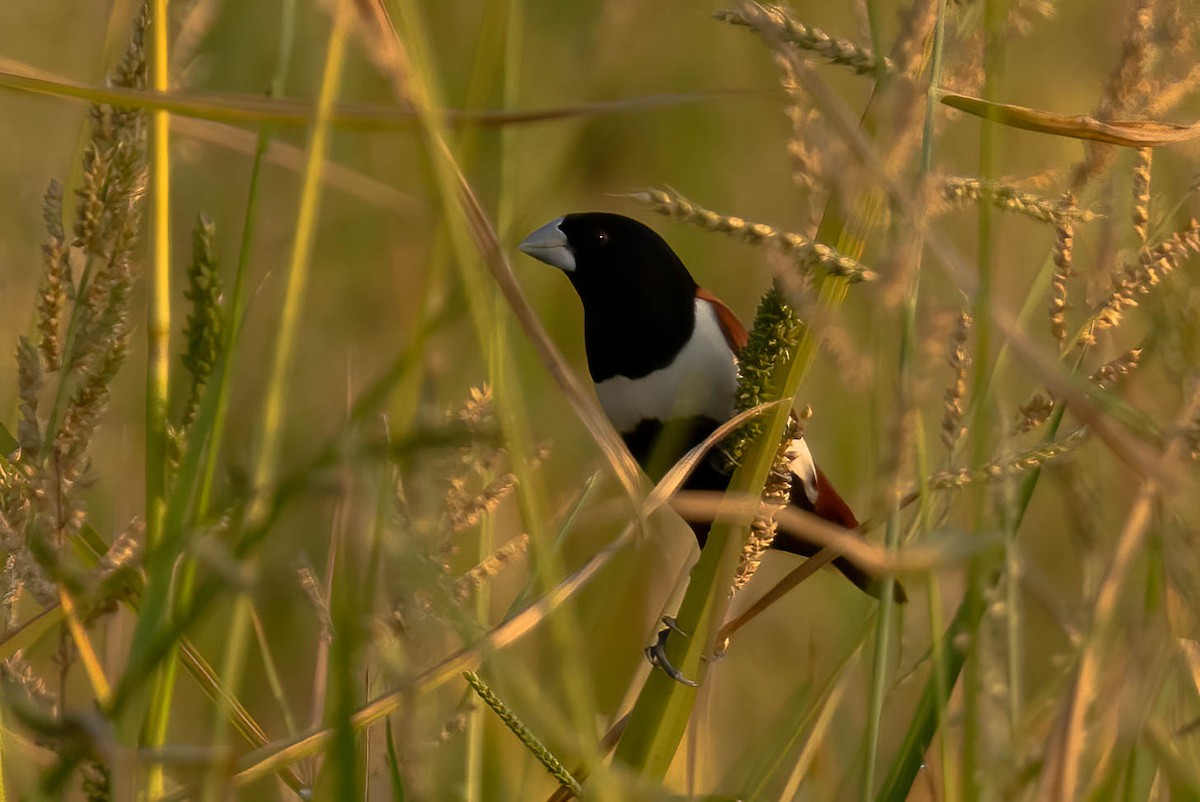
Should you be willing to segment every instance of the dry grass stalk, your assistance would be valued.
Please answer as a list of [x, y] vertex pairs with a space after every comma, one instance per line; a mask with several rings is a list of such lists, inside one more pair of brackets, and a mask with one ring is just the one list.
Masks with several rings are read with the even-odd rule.
[[[1185, 230], [1176, 232], [1165, 240], [1151, 247], [1143, 248], [1136, 263], [1126, 266], [1123, 271], [1113, 278], [1111, 295], [1094, 309], [1093, 316], [1098, 329], [1112, 329], [1120, 324], [1125, 309], [1137, 306], [1136, 296], [1147, 294], [1192, 254], [1200, 251], [1200, 224], [1193, 218]], [[1088, 343], [1094, 342], [1094, 335], [1084, 334], [1081, 340]]]
[[317, 615], [319, 626], [319, 637], [321, 641], [327, 644], [331, 642], [333, 637], [333, 625], [331, 611], [323, 589], [311, 565], [305, 560], [296, 570], [299, 583], [301, 588]]
[[490, 554], [486, 558], [457, 580], [455, 587], [455, 594], [460, 600], [465, 599], [473, 592], [497, 576], [514, 560], [528, 552], [529, 534], [523, 533], [512, 538]]
[[[1142, 552], [1151, 526], [1156, 499], [1165, 489], [1156, 474], [1149, 474], [1143, 479], [1123, 526], [1111, 559], [1092, 604], [1090, 625], [1084, 640], [1066, 699], [1060, 710], [1055, 736], [1046, 746], [1046, 765], [1042, 775], [1041, 797], [1051, 799], [1073, 799], [1079, 796], [1083, 755], [1090, 732], [1087, 720], [1097, 701], [1102, 698], [1101, 664], [1104, 645], [1113, 643], [1114, 626], [1123, 596], [1122, 592], [1138, 556]], [[1200, 416], [1200, 379], [1194, 378], [1160, 457], [1163, 467], [1172, 467], [1187, 448], [1186, 433], [1190, 423]]]
[[937, 489], [952, 489], [1018, 475], [1032, 469], [1040, 467], [1047, 462], [1072, 453], [1084, 443], [1087, 437], [1087, 428], [1081, 427], [1068, 435], [1052, 442], [1042, 444], [1013, 456], [991, 462], [978, 469], [966, 468], [937, 472], [928, 479], [928, 486]]
[[791, 124], [792, 134], [787, 143], [787, 152], [792, 164], [792, 177], [795, 184], [809, 193], [809, 203], [815, 220], [817, 198], [828, 184], [828, 176], [837, 173], [836, 165], [844, 163], [844, 149], [832, 141], [825, 141], [819, 146], [813, 146], [813, 140], [821, 121], [820, 112], [808, 103], [805, 93], [799, 88], [790, 57], [776, 51], [773, 55], [781, 74], [781, 84], [790, 100], [785, 112]]
[[[1153, 20], [1152, 0], [1138, 0], [1131, 10], [1127, 34], [1122, 44], [1122, 54], [1107, 83], [1092, 116], [1100, 120], [1111, 120], [1129, 116], [1141, 110], [1145, 99], [1153, 95], [1148, 79], [1148, 69], [1155, 52], [1151, 31]], [[1115, 157], [1115, 147], [1086, 142], [1084, 160], [1073, 167], [1071, 186], [1077, 190], [1088, 180], [1107, 169]]]
[[1061, 199], [1056, 200], [1025, 191], [1014, 183], [1003, 181], [987, 181], [973, 177], [943, 176], [936, 180], [935, 185], [943, 201], [960, 206], [969, 203], [988, 202], [1003, 210], [1010, 211], [1040, 221], [1058, 225], [1065, 220], [1088, 223], [1098, 219], [1099, 215], [1087, 209], [1079, 209], [1071, 202]]
[[948, 363], [952, 371], [952, 379], [950, 385], [945, 389], [943, 399], [943, 415], [941, 429], [941, 439], [948, 450], [952, 451], [965, 435], [967, 430], [963, 423], [964, 414], [963, 400], [966, 393], [967, 375], [971, 360], [967, 350], [967, 341], [972, 322], [969, 312], [963, 311], [958, 316], [952, 337]]
[[770, 547], [777, 533], [776, 514], [789, 504], [793, 480], [792, 463], [798, 457], [806, 421], [812, 415], [811, 408], [806, 408], [801, 414], [791, 416], [764, 486], [759, 508], [751, 524], [749, 537], [743, 547], [739, 565], [730, 590], [731, 597], [748, 583], [759, 568], [763, 556]]
[[852, 282], [868, 281], [876, 279], [876, 274], [856, 260], [841, 254], [832, 248], [795, 233], [783, 232], [763, 223], [755, 223], [736, 216], [725, 216], [696, 205], [675, 190], [648, 190], [627, 196], [668, 217], [695, 225], [705, 230], [730, 234], [747, 243], [770, 245], [789, 257], [804, 271], [815, 265], [831, 274], [841, 276]]
[[1101, 366], [1091, 375], [1090, 380], [1104, 390], [1111, 390], [1125, 376], [1129, 374], [1139, 366], [1142, 349], [1130, 349], [1111, 361]]
[[[818, 28], [808, 26], [796, 19], [789, 10], [781, 6], [756, 3], [744, 3], [739, 8], [719, 11], [714, 14], [717, 20], [731, 24], [749, 27], [761, 35], [765, 32], [784, 41], [799, 51], [812, 53], [830, 63], [848, 67], [858, 74], [874, 74], [878, 67], [877, 57], [870, 50], [848, 40], [835, 38]], [[895, 71], [895, 65], [885, 57], [883, 66], [887, 72]]]
[[1134, 229], [1138, 239], [1138, 246], [1143, 247], [1147, 240], [1148, 233], [1151, 173], [1153, 153], [1153, 148], [1140, 148], [1136, 152], [1133, 174], [1133, 204], [1132, 215]]
[[[1064, 215], [1055, 222], [1056, 237], [1053, 253], [1053, 260], [1055, 267], [1052, 279], [1051, 296], [1049, 311], [1051, 331], [1061, 348], [1066, 341], [1067, 331], [1065, 316], [1068, 297], [1067, 279], [1074, 274], [1072, 270], [1075, 220], [1069, 215]], [[1064, 196], [1062, 203], [1064, 207], [1074, 209], [1075, 199], [1073, 193], [1067, 192]]]

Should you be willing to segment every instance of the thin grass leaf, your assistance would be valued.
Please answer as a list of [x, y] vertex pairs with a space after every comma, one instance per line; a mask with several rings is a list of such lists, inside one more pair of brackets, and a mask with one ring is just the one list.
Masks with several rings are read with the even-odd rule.
[[[9, 58], [0, 58], [0, 88], [29, 93], [146, 110], [156, 110], [179, 116], [224, 123], [308, 126], [315, 116], [315, 106], [309, 101], [291, 98], [266, 99], [261, 96], [218, 93], [157, 92], [117, 87], [99, 87], [52, 74]], [[495, 127], [551, 122], [745, 97], [752, 93], [734, 91], [712, 91], [646, 96], [543, 109], [471, 111], [448, 109], [438, 111], [450, 127]], [[332, 107], [328, 122], [334, 128], [358, 130], [384, 130], [413, 127], [418, 124], [418, 114], [411, 110], [382, 105], [344, 103]]]

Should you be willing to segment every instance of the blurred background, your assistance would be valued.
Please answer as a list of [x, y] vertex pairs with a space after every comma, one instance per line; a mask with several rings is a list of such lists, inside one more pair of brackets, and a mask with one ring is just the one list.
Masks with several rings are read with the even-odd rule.
[[[635, 216], [660, 230], [696, 276], [749, 322], [777, 267], [763, 250], [649, 213], [621, 195], [666, 184], [707, 208], [812, 235], [828, 194], [793, 181], [787, 100], [769, 50], [750, 32], [712, 19], [725, 4], [690, 0], [578, 2], [420, 2], [430, 74], [450, 110], [579, 108], [557, 120], [451, 125], [459, 161], [497, 228], [521, 286], [555, 343], [585, 378], [579, 303], [562, 275], [514, 251], [526, 232], [563, 213], [601, 208]], [[490, 376], [489, 349], [503, 349], [525, 427], [543, 454], [532, 475], [550, 518], [531, 526], [510, 495], [479, 525], [458, 533], [447, 558], [455, 575], [477, 562], [481, 536], [498, 544], [524, 531], [549, 539], [593, 472], [597, 482], [548, 569], [557, 579], [621, 530], [619, 491], [593, 443], [498, 295], [489, 300], [495, 323], [480, 334], [469, 315], [460, 272], [483, 268], [456, 258], [419, 131], [393, 119], [335, 127], [295, 365], [289, 380], [283, 464], [300, 465], [342, 432], [351, 403], [406, 348], [419, 354], [368, 429], [402, 431], [441, 424]], [[689, 737], [668, 780], [674, 790], [737, 792], [755, 771], [756, 744], [813, 701], [848, 658], [857, 661], [798, 798], [831, 799], [859, 795], [875, 603], [829, 571], [821, 571], [739, 634], [725, 661], [709, 672]], [[1053, 707], [1083, 614], [1136, 487], [1136, 476], [1093, 442], [1066, 468], [1048, 468], [1020, 534], [1022, 564], [1031, 578], [1022, 620], [1024, 691], [1033, 720]], [[815, 410], [807, 435], [819, 463], [863, 519], [879, 516], [895, 436], [896, 364], [901, 312], [894, 300], [894, 231], [872, 239], [863, 258], [884, 280], [852, 288], [846, 305], [820, 319], [831, 335], [797, 397]], [[296, 572], [308, 564], [322, 583], [334, 533], [364, 562], [372, 544], [371, 512], [386, 482], [377, 466], [347, 463], [352, 493], [327, 475], [291, 501], [263, 544], [252, 592], [299, 726], [311, 724], [320, 618]], [[7, 88], [0, 103], [0, 415], [12, 431], [18, 403], [13, 343], [30, 329], [40, 271], [41, 197], [50, 179], [77, 186], [85, 103]], [[598, 733], [626, 703], [657, 620], [695, 547], [686, 526], [665, 517], [553, 617], [573, 632]], [[1116, 0], [1012, 3], [995, 99], [1074, 115], [1093, 111], [1122, 52], [1133, 4]], [[273, 139], [280, 162], [266, 166], [249, 267], [251, 298], [236, 358], [220, 495], [229, 504], [245, 489], [258, 437], [261, 406], [296, 218], [305, 126], [278, 123]], [[461, 732], [463, 685], [456, 682], [420, 699], [397, 726], [411, 798], [467, 799], [467, 753], [478, 748], [485, 799], [542, 799], [554, 788], [542, 769], [484, 709], [476, 736]], [[238, 258], [256, 128], [179, 117], [171, 138], [175, 348], [186, 317], [181, 279], [197, 214], [213, 219], [220, 267], [228, 277]], [[0, 69], [99, 86], [124, 47], [135, 3], [7, 1], [0, 8]], [[279, 3], [173, 2], [172, 78], [180, 92], [262, 96], [275, 68]], [[1100, 342], [1096, 363], [1153, 338], [1144, 372], [1123, 391], [1126, 403], [1165, 427], [1181, 403], [1180, 375], [1196, 363], [1200, 285], [1190, 264], [1113, 339]], [[94, 444], [87, 519], [107, 537], [143, 513], [144, 283], [138, 282], [133, 349]], [[497, 691], [569, 764], [576, 762], [560, 638], [547, 626], [485, 661], [482, 672]], [[400, 460], [412, 531], [390, 517], [379, 593], [357, 612], [371, 633], [420, 586], [406, 549], [434, 531], [458, 455], [452, 450]], [[963, 298], [930, 259], [922, 284], [915, 400], [935, 470], [951, 463], [938, 439], [950, 327]], [[930, 637], [923, 580], [916, 580], [892, 641], [880, 765], [890, 761], [924, 686]], [[1131, 150], [1079, 200], [1116, 222], [1076, 241], [1076, 264], [1095, 293], [1134, 243], [1129, 225]], [[1016, 314], [1054, 243], [1053, 227], [1014, 215], [996, 216], [996, 302]], [[1043, 178], [1024, 186], [1056, 199], [1084, 148], [1074, 140], [1004, 129], [996, 158], [999, 175]], [[395, 677], [421, 670], [463, 643], [452, 628], [417, 612], [402, 649], [357, 666], [363, 699], [387, 691]], [[1194, 215], [1195, 143], [1183, 143], [1155, 153], [1153, 222], [1164, 236]], [[945, 83], [965, 94], [980, 94], [981, 2], [947, 4]], [[285, 96], [312, 100], [319, 82], [331, 22], [322, 4], [301, 2]], [[952, 175], [978, 174], [980, 120], [939, 108], [935, 171]], [[1159, 63], [1174, 75], [1195, 64], [1195, 2], [1155, 4]], [[353, 39], [337, 102], [363, 110], [397, 108], [392, 89]], [[1039, 381], [1011, 363], [990, 389], [989, 426], [1005, 438]], [[869, 46], [865, 2], [790, 3], [798, 19]], [[202, 743], [211, 725], [210, 705], [183, 677], [172, 717], [171, 743]], [[288, 734], [259, 662], [249, 659], [241, 697], [273, 738]], [[984, 760], [998, 782], [1017, 782], [1033, 744], [1019, 736], [989, 739]], [[951, 245], [974, 262], [977, 209], [948, 209], [932, 222]], [[870, 80], [824, 64], [817, 68], [857, 120], [871, 91]], [[500, 575], [490, 590], [489, 622], [498, 622], [531, 575], [523, 560]], [[124, 612], [99, 624], [105, 666], [118, 675], [132, 626]], [[219, 663], [226, 616], [219, 610], [203, 620], [194, 640]], [[900, 35], [905, 4], [873, 2], [886, 44]], [[962, 591], [961, 570], [940, 574], [943, 619], [952, 617]], [[835, 164], [841, 149], [830, 126], [816, 122], [808, 144]], [[772, 555], [755, 581], [762, 589], [796, 565], [796, 557]], [[1041, 298], [1028, 333], [1054, 354]], [[1186, 93], [1162, 118], [1189, 123], [1200, 106]], [[939, 532], [970, 529], [963, 504], [952, 503]], [[779, 798], [789, 773], [768, 782], [763, 798]], [[369, 772], [383, 772], [376, 729]], [[984, 619], [997, 647], [1004, 618]], [[276, 791], [265, 781], [251, 787], [246, 798]], [[381, 780], [369, 787], [372, 798], [391, 798]]]

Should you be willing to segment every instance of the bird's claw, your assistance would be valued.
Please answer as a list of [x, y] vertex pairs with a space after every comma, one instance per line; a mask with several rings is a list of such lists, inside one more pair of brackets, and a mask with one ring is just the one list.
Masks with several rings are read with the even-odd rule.
[[665, 650], [667, 639], [672, 630], [687, 638], [687, 634], [680, 630], [673, 618], [664, 617], [663, 622], [666, 626], [658, 633], [655, 644], [645, 648], [645, 654], [651, 665], [661, 669], [673, 680], [689, 687], [698, 687], [698, 683], [685, 677], [667, 658]]

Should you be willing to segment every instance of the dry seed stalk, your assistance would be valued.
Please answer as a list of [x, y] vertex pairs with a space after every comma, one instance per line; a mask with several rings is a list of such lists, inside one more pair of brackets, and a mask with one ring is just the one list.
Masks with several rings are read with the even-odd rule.
[[528, 533], [522, 533], [506, 542], [460, 578], [455, 585], [455, 595], [461, 600], [501, 573], [509, 563], [528, 552], [529, 537]]
[[[1067, 332], [1065, 317], [1068, 295], [1067, 280], [1072, 274], [1074, 228], [1075, 220], [1069, 215], [1064, 215], [1055, 222], [1056, 234], [1053, 256], [1055, 268], [1052, 280], [1051, 300], [1049, 310], [1051, 331], [1061, 346], [1065, 343]], [[1062, 206], [1073, 209], [1075, 205], [1075, 199], [1072, 193], [1068, 192], [1064, 195]]]
[[799, 455], [798, 448], [803, 437], [805, 422], [812, 416], [811, 408], [806, 407], [800, 414], [791, 416], [765, 483], [758, 510], [751, 524], [749, 537], [742, 550], [740, 562], [729, 595], [734, 595], [748, 583], [759, 568], [763, 556], [770, 547], [776, 535], [777, 529], [775, 519], [778, 511], [788, 506], [792, 490], [793, 476], [791, 465]]
[[[718, 11], [713, 15], [719, 21], [748, 27], [761, 35], [767, 33], [781, 39], [798, 50], [813, 53], [830, 63], [850, 67], [856, 74], [874, 74], [877, 69], [877, 58], [871, 51], [851, 41], [833, 37], [820, 29], [806, 25], [795, 18], [790, 11], [780, 6], [755, 3], [744, 3], [740, 8]], [[889, 72], [894, 71], [895, 65], [885, 57], [884, 69]]]
[[312, 606], [317, 616], [319, 624], [319, 637], [322, 642], [327, 643], [331, 642], [333, 637], [333, 625], [331, 612], [323, 590], [312, 567], [305, 559], [296, 569], [299, 585]]
[[506, 472], [488, 484], [476, 494], [467, 493], [465, 478], [452, 476], [446, 499], [446, 517], [451, 533], [457, 533], [476, 526], [485, 516], [494, 512], [505, 498], [510, 496], [516, 485], [516, 476], [511, 472]]
[[[1151, 31], [1153, 21], [1152, 0], [1138, 0], [1132, 10], [1127, 35], [1122, 44], [1122, 54], [1107, 83], [1092, 116], [1100, 120], [1111, 120], [1129, 116], [1141, 110], [1146, 100], [1154, 95], [1147, 76], [1148, 67], [1156, 50], [1152, 40]], [[1071, 186], [1077, 189], [1110, 166], [1115, 156], [1115, 147], [1088, 142], [1085, 146], [1085, 158], [1072, 169]]]
[[1029, 470], [1040, 467], [1047, 462], [1075, 451], [1087, 438], [1087, 427], [1081, 427], [1064, 437], [1038, 446], [1009, 458], [991, 462], [978, 469], [963, 468], [935, 473], [929, 478], [928, 486], [935, 489], [951, 489], [1017, 475]]
[[1091, 375], [1090, 380], [1104, 390], [1110, 390], [1123, 378], [1139, 366], [1142, 349], [1130, 349], [1111, 361], [1101, 366]]
[[1153, 152], [1153, 148], [1140, 148], [1136, 152], [1133, 174], [1133, 192], [1134, 200], [1132, 214], [1134, 229], [1138, 239], [1138, 247], [1144, 247], [1148, 233], [1150, 194], [1151, 173]]
[[[1151, 247], [1143, 248], [1136, 263], [1125, 267], [1123, 271], [1113, 278], [1111, 295], [1093, 311], [1093, 318], [1098, 329], [1112, 329], [1120, 324], [1124, 309], [1137, 306], [1136, 296], [1147, 294], [1190, 255], [1200, 251], [1200, 225], [1194, 217], [1185, 230], [1176, 232], [1165, 240]], [[1094, 343], [1094, 336], [1086, 333], [1080, 338], [1083, 342]]]
[[963, 400], [966, 390], [967, 374], [971, 361], [967, 351], [967, 341], [972, 319], [968, 312], [962, 311], [958, 316], [952, 338], [948, 362], [952, 370], [952, 381], [944, 393], [944, 409], [941, 430], [941, 438], [947, 449], [952, 451], [966, 434], [966, 428], [962, 423], [964, 416]]
[[[807, 103], [805, 93], [800, 89], [791, 59], [788, 54], [774, 52], [773, 57], [781, 73], [781, 84], [790, 100], [785, 112], [791, 124], [792, 133], [787, 144], [787, 151], [792, 163], [792, 176], [794, 183], [814, 196], [826, 184], [826, 176], [830, 174], [828, 161], [842, 162], [840, 148], [835, 149], [832, 142], [826, 149], [811, 147], [811, 139], [821, 119], [820, 111]], [[815, 197], [810, 197], [810, 202], [815, 204]]]
[[1056, 200], [1025, 191], [1013, 183], [1001, 181], [987, 181], [973, 177], [941, 176], [934, 182], [945, 202], [961, 205], [986, 201], [1003, 210], [1020, 214], [1032, 219], [1057, 225], [1065, 219], [1087, 223], [1098, 219], [1099, 215], [1089, 210], [1076, 208], [1073, 201], [1069, 203], [1064, 199]]
[[814, 265], [834, 275], [842, 276], [852, 283], [875, 280], [876, 274], [856, 260], [841, 254], [832, 248], [795, 233], [782, 232], [766, 224], [750, 222], [735, 216], [725, 216], [698, 206], [670, 188], [666, 190], [647, 190], [627, 196], [666, 216], [695, 225], [705, 230], [730, 234], [747, 243], [771, 245], [790, 258], [804, 271]]

